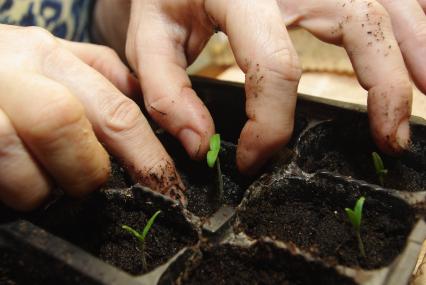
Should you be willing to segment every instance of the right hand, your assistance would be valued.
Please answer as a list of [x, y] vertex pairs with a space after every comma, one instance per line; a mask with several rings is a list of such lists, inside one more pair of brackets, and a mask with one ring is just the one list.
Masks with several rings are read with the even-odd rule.
[[246, 113], [248, 119], [241, 132], [237, 150], [237, 165], [240, 171], [247, 174], [255, 174], [271, 156], [288, 142], [293, 130], [298, 85], [301, 73], [298, 57], [286, 29], [289, 24], [304, 27], [322, 40], [341, 45], [347, 50], [360, 83], [368, 92], [368, 111], [372, 135], [381, 150], [389, 154], [398, 154], [408, 147], [410, 141], [409, 120], [411, 112], [412, 90], [407, 69], [404, 63], [404, 55], [408, 66], [422, 89], [426, 90], [426, 73], [424, 51], [426, 47], [424, 34], [426, 19], [418, 0], [320, 0], [174, 0], [111, 0], [97, 1], [94, 10], [94, 29], [100, 40], [115, 48], [128, 62], [140, 79], [146, 108], [159, 125], [180, 140], [192, 158], [204, 158], [209, 146], [209, 138], [214, 132], [214, 124], [209, 112], [196, 95], [185, 69], [199, 54], [207, 41], [217, 28], [227, 34], [237, 63], [246, 76]]
[[141, 96], [137, 81], [118, 57], [110, 48], [89, 44], [67, 42], [56, 38], [42, 28], [0, 25], [0, 201], [13, 208], [20, 210], [30, 210], [40, 205], [48, 196], [54, 185], [58, 185], [67, 193], [74, 196], [81, 196], [94, 189], [107, 180], [110, 172], [109, 157], [103, 146], [124, 162], [127, 167], [132, 170], [136, 180], [156, 190], [167, 190], [169, 195], [182, 199], [180, 191], [183, 187], [171, 159], [153, 133], [138, 106], [129, 97]]

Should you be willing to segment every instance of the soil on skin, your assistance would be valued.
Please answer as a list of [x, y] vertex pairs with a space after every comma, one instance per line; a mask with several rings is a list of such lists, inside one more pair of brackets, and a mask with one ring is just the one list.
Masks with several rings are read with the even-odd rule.
[[293, 284], [297, 285], [318, 284], [337, 285], [356, 284], [348, 278], [338, 275], [334, 270], [323, 267], [315, 263], [309, 263], [305, 261], [301, 257], [291, 256], [287, 251], [280, 252], [275, 248], [271, 248], [268, 246], [256, 246], [251, 249], [243, 249], [229, 245], [223, 245], [204, 250], [202, 260], [194, 270], [190, 271], [188, 277], [183, 280], [183, 284], [228, 284], [283, 284], [288, 285]]
[[354, 178], [364, 180], [370, 183], [379, 184], [378, 178], [376, 174], [371, 155], [373, 151], [378, 152], [384, 161], [384, 165], [388, 172], [384, 181], [384, 187], [411, 192], [426, 190], [426, 131], [418, 126], [412, 128], [412, 143], [409, 150], [399, 158], [392, 157], [382, 154], [375, 145], [371, 137], [367, 120], [354, 118], [350, 119], [342, 119], [338, 121], [324, 123], [317, 126], [310, 130], [302, 136], [298, 146], [299, 157], [297, 161], [298, 165], [305, 171], [309, 173], [320, 171], [327, 171]]
[[[206, 160], [198, 161], [192, 161], [177, 141], [170, 136], [163, 134], [160, 139], [167, 150], [172, 156], [183, 182], [187, 188], [185, 194], [188, 201], [187, 209], [192, 213], [200, 217], [206, 217], [211, 215], [220, 208], [221, 205], [218, 200], [217, 191], [217, 179], [216, 168], [211, 169], [207, 165]], [[223, 204], [237, 206], [241, 201], [246, 190], [254, 178], [248, 178], [241, 175], [236, 168], [236, 145], [222, 141], [221, 150], [219, 156], [224, 185], [224, 198]]]
[[[357, 186], [335, 181], [331, 183], [323, 178], [308, 182], [297, 179], [286, 179], [280, 182], [275, 182], [259, 195], [253, 195], [240, 210], [238, 214], [240, 222], [239, 229], [254, 238], [265, 236], [295, 244], [300, 248], [324, 259], [332, 264], [337, 264], [368, 269], [379, 268], [390, 264], [403, 248], [414, 223], [414, 216], [408, 205], [397, 199], [381, 193], [371, 191]], [[353, 208], [357, 199], [362, 195], [366, 197], [364, 206], [361, 230], [361, 234], [365, 247], [367, 258], [361, 257], [355, 233], [343, 208]]]
[[[47, 210], [33, 216], [29, 219], [34, 223], [54, 234], [65, 239], [107, 262], [132, 274], [138, 275], [144, 273], [141, 260], [141, 254], [137, 240], [126, 231], [122, 229], [122, 225], [127, 225], [137, 230], [142, 230], [148, 220], [157, 209], [151, 201], [136, 201], [123, 195], [118, 191], [113, 194], [104, 194], [102, 191], [94, 194], [89, 198], [83, 201], [71, 201], [64, 198]], [[163, 211], [157, 218], [146, 239], [146, 257], [149, 271], [165, 262], [183, 248], [196, 243], [198, 239], [197, 235], [186, 227], [174, 221], [176, 213], [171, 214]]]

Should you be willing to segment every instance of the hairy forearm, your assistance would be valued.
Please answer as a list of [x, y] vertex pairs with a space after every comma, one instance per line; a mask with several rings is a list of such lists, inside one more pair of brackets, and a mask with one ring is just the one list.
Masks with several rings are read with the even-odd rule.
[[106, 45], [116, 50], [116, 51], [124, 61], [125, 59], [125, 41], [129, 20], [131, 0], [100, 0], [102, 1], [97, 1], [94, 7], [93, 16], [92, 35], [95, 41], [100, 44]]

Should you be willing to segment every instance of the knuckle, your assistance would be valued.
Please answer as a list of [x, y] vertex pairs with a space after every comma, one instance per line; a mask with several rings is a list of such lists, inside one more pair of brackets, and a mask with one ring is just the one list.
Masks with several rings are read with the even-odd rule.
[[402, 79], [395, 81], [394, 82], [391, 86], [395, 89], [395, 94], [399, 94], [400, 96], [404, 96], [411, 95], [413, 90], [412, 85], [409, 79], [407, 78], [406, 80]]
[[49, 97], [53, 98], [39, 110], [28, 117], [28, 136], [33, 140], [44, 142], [49, 142], [54, 141], [66, 135], [72, 135], [76, 127], [80, 126], [85, 116], [84, 108], [78, 100], [74, 97], [65, 89]]
[[412, 90], [412, 84], [410, 80], [409, 75], [406, 68], [404, 67], [396, 67], [398, 68], [390, 69], [389, 71], [389, 75], [390, 75], [392, 79], [386, 86], [391, 90], [393, 94], [411, 94]]
[[293, 52], [286, 48], [281, 48], [271, 53], [266, 62], [266, 67], [267, 71], [274, 74], [279, 78], [286, 81], [298, 83], [301, 77], [302, 72], [297, 55]]
[[106, 129], [115, 133], [119, 133], [128, 131], [132, 130], [136, 127], [139, 120], [142, 115], [141, 110], [135, 102], [128, 98], [123, 96], [118, 96], [120, 97], [115, 99], [106, 101], [105, 106], [104, 118], [103, 119]]
[[107, 58], [116, 58], [118, 59], [119, 57], [116, 51], [110, 47], [104, 46], [100, 46], [100, 53], [102, 57]]
[[50, 50], [58, 46], [58, 43], [53, 35], [48, 31], [40, 27], [34, 26], [28, 26], [30, 27], [26, 27], [22, 28], [25, 35], [25, 37], [29, 37], [29, 40], [39, 48], [44, 49], [49, 51]]
[[405, 68], [398, 72], [395, 72], [396, 76], [394, 77], [398, 76], [398, 80], [396, 80], [391, 84], [396, 86], [402, 90], [412, 90], [412, 85], [408, 74], [406, 69]]

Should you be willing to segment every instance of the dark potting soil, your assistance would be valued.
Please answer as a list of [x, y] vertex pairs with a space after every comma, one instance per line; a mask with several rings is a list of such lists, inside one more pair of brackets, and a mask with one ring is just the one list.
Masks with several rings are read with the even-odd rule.
[[295, 117], [293, 133], [291, 138], [287, 145], [288, 148], [293, 148], [302, 132], [305, 130], [308, 125], [308, 119], [300, 114], [296, 113]]
[[[365, 188], [337, 181], [331, 182], [325, 179], [317, 179], [309, 182], [298, 179], [286, 179], [282, 181], [274, 182], [269, 188], [262, 191], [260, 195], [253, 195], [238, 212], [240, 222], [239, 229], [256, 238], [267, 236], [297, 245], [300, 248], [324, 259], [332, 264], [336, 264], [371, 269], [389, 265], [402, 250], [414, 223], [414, 215], [407, 204], [397, 199], [381, 193], [369, 191]], [[366, 197], [363, 214], [361, 229], [361, 234], [366, 250], [366, 259], [360, 254], [355, 233], [343, 208], [353, 208], [356, 200], [362, 195]]]
[[236, 167], [236, 145], [222, 141], [221, 150], [219, 156], [224, 185], [224, 192], [223, 203], [219, 203], [217, 193], [218, 193], [216, 168], [211, 169], [207, 165], [206, 160], [200, 161], [194, 161], [190, 159], [183, 148], [175, 139], [168, 135], [163, 134], [158, 137], [166, 148], [168, 153], [172, 155], [183, 182], [187, 188], [185, 194], [188, 201], [187, 209], [194, 214], [200, 217], [206, 217], [211, 215], [220, 208], [221, 204], [236, 206], [240, 203], [246, 190], [254, 178], [245, 177], [239, 173]]
[[109, 180], [101, 187], [104, 189], [124, 189], [130, 187], [134, 184], [131, 179], [127, 172], [115, 158], [111, 158], [111, 174]]
[[384, 187], [413, 192], [426, 190], [426, 133], [425, 129], [419, 126], [412, 126], [412, 143], [410, 149], [399, 158], [388, 156], [379, 152], [371, 137], [367, 120], [356, 117], [352, 117], [349, 119], [345, 118], [339, 119], [339, 121], [327, 122], [314, 127], [303, 135], [298, 145], [298, 149], [299, 155], [296, 163], [305, 171], [309, 173], [320, 171], [327, 171], [354, 178], [364, 180], [370, 183], [380, 184], [373, 165], [372, 154], [373, 151], [378, 152], [383, 159], [385, 168], [388, 169], [388, 173], [385, 177], [384, 182]]
[[[94, 194], [83, 201], [71, 201], [65, 198], [59, 201], [46, 210], [33, 215], [29, 218], [33, 223], [66, 240], [80, 247], [110, 264], [136, 275], [148, 272], [143, 269], [139, 245], [135, 237], [122, 229], [122, 225], [127, 225], [137, 230], [142, 230], [147, 221], [158, 208], [153, 201], [133, 199], [118, 190], [106, 193], [102, 191]], [[148, 266], [148, 271], [164, 263], [184, 247], [195, 244], [198, 240], [198, 235], [190, 226], [181, 221], [185, 219], [177, 211], [164, 210], [158, 217], [146, 239], [146, 258]], [[130, 191], [139, 191], [135, 189]]]
[[249, 249], [241, 248], [230, 245], [223, 245], [206, 249], [202, 251], [202, 258], [195, 269], [191, 270], [186, 278], [183, 279], [183, 284], [245, 284], [281, 284], [290, 285], [325, 284], [330, 285], [337, 284], [341, 285], [350, 284], [356, 284], [351, 280], [338, 274], [333, 270], [314, 263], [305, 262], [301, 256], [293, 256], [286, 251], [275, 248], [268, 245], [260, 246], [256, 245]]
[[30, 284], [35, 285], [58, 284], [72, 284], [91, 285], [98, 284], [66, 267], [54, 260], [47, 261], [35, 253], [31, 253], [32, 257], [27, 260], [22, 258], [22, 252], [15, 252], [14, 250], [4, 249], [0, 249], [0, 285], [26, 285]]

